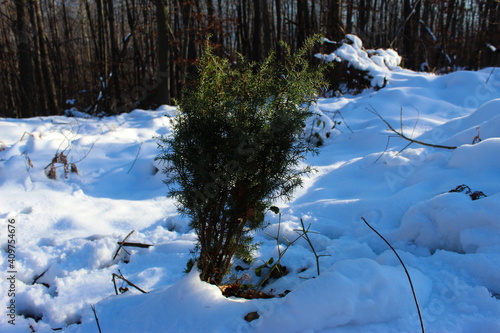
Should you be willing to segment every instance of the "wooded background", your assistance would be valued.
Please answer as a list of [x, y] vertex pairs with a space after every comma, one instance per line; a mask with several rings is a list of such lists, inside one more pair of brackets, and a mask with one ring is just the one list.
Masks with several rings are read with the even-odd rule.
[[[356, 0], [350, 1], [332, 0], [55, 0], [0, 0], [0, 117], [27, 117], [60, 114], [72, 107], [93, 115], [127, 112], [135, 108], [155, 108], [162, 104], [172, 104], [172, 98], [181, 98], [182, 88], [192, 76], [196, 60], [201, 54], [208, 35], [219, 54], [234, 59], [237, 51], [252, 60], [262, 59], [272, 48], [280, 55], [278, 41], [283, 40], [296, 50], [308, 35], [320, 33], [331, 40], [341, 41], [347, 32], [359, 36], [367, 48], [395, 48], [403, 58], [403, 66], [410, 69], [444, 72], [461, 68], [474, 69], [499, 65], [499, 54], [493, 47], [500, 48], [500, 0]], [[323, 46], [322, 52], [331, 52], [332, 44]]]

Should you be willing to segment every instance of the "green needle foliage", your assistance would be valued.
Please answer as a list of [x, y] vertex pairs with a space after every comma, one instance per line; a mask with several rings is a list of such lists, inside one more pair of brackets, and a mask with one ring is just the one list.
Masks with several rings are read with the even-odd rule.
[[305, 56], [318, 38], [310, 38], [302, 49], [293, 55], [286, 44], [287, 53], [284, 59], [276, 59], [272, 53], [262, 63], [251, 63], [242, 58], [235, 64], [214, 54], [209, 45], [199, 64], [197, 85], [187, 90], [179, 106], [181, 113], [174, 121], [172, 134], [159, 140], [160, 154], [157, 158], [165, 163], [164, 173], [168, 176], [166, 182], [169, 187], [169, 196], [177, 199], [180, 212], [190, 217], [192, 226], [198, 235], [197, 264], [201, 272], [201, 280], [219, 285], [231, 266], [233, 256], [249, 260], [254, 246], [251, 232], [263, 226], [265, 213], [276, 199], [282, 197], [289, 198], [295, 189], [302, 184], [301, 176], [311, 170], [301, 165], [306, 153], [315, 152], [316, 148], [307, 141], [304, 132], [305, 120], [312, 114], [309, 107], [315, 98], [315, 94], [323, 84], [322, 68], [310, 66]]

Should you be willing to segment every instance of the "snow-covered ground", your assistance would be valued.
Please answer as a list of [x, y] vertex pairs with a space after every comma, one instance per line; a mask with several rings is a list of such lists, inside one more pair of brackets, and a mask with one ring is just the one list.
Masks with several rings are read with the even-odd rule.
[[[280, 245], [296, 238], [301, 218], [315, 233], [308, 234], [318, 255], [321, 273], [318, 277], [315, 256], [304, 238], [291, 245], [281, 260], [290, 273], [268, 284], [263, 290], [275, 294], [290, 292], [284, 297], [249, 300], [223, 297], [217, 287], [200, 281], [195, 271], [183, 273], [196, 239], [188, 220], [178, 215], [174, 201], [165, 197], [167, 189], [154, 158], [158, 154], [155, 136], [168, 134], [175, 108], [165, 107], [157, 111], [139, 111], [102, 119], [55, 117], [23, 119], [0, 119], [0, 189], [1, 299], [0, 332], [50, 332], [57, 327], [66, 332], [99, 332], [91, 304], [95, 309], [102, 332], [421, 332], [419, 317], [405, 271], [390, 247], [363, 222], [362, 217], [392, 244], [407, 267], [413, 283], [427, 332], [500, 332], [500, 68], [457, 72], [442, 76], [404, 70], [392, 63], [389, 70], [381, 72], [388, 83], [380, 91], [368, 90], [359, 95], [320, 99], [317, 106], [321, 123], [311, 119], [309, 125], [321, 130], [325, 140], [319, 154], [306, 160], [317, 169], [296, 194], [293, 201], [276, 203], [282, 213], [280, 224], [277, 214], [268, 212], [269, 227], [255, 237], [261, 243], [256, 262], [235, 278], [251, 278], [244, 283], [259, 283], [254, 269], [278, 254], [275, 236], [280, 226]], [[427, 143], [458, 147], [452, 150], [409, 143], [393, 134], [374, 111], [407, 136]], [[154, 245], [146, 249], [127, 247], [113, 260], [118, 244], [134, 229], [127, 241]], [[149, 293], [143, 294], [116, 277], [117, 288], [128, 287], [129, 291], [116, 296], [112, 277], [115, 272]], [[463, 184], [476, 193], [449, 192]], [[248, 323], [243, 317], [257, 311], [259, 318]], [[8, 316], [14, 307], [16, 315]]]

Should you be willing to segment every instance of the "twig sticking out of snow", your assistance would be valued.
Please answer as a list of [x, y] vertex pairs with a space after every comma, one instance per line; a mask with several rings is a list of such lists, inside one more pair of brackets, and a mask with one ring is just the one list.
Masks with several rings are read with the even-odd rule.
[[288, 249], [297, 241], [303, 236], [299, 234], [295, 239], [291, 241], [284, 237], [288, 244], [283, 251], [280, 249], [279, 238], [280, 240], [281, 218], [281, 214], [278, 208], [274, 206], [270, 208], [274, 212], [279, 215], [277, 235], [275, 236], [265, 233], [276, 240], [277, 247], [278, 253], [278, 258], [275, 262], [273, 258], [263, 265], [265, 266], [273, 264], [270, 268], [269, 272], [267, 274], [261, 281], [255, 290], [260, 290], [265, 284], [269, 279], [274, 271], [276, 271], [280, 274], [285, 275], [279, 270], [283, 267], [280, 263], [282, 258]]
[[94, 316], [96, 320], [97, 328], [98, 326], [99, 333], [102, 333], [101, 326], [100, 328], [99, 320], [96, 313], [95, 306], [93, 305], [91, 305], [92, 311], [93, 309]]
[[134, 166], [136, 162], [141, 151], [142, 146], [143, 142], [141, 142], [141, 145], [140, 145], [135, 158], [131, 166], [127, 172], [128, 175]]
[[[135, 288], [143, 293], [149, 293], [145, 291], [121, 275], [119, 275], [115, 273], [112, 274], [113, 278], [113, 281], [115, 289], [115, 291], [117, 295], [119, 294], [117, 289], [116, 286], [116, 279], [114, 278], [118, 278], [120, 279], [127, 283], [128, 285]], [[128, 290], [128, 288], [125, 289]], [[122, 289], [121, 287], [120, 290]]]
[[487, 84], [488, 83], [490, 79], [493, 74], [494, 70], [495, 72], [496, 67], [494, 67], [490, 73], [490, 74], [487, 79], [485, 83]]
[[293, 230], [296, 231], [302, 237], [306, 240], [310, 247], [315, 257], [318, 277], [320, 275], [320, 271], [319, 258], [325, 256], [331, 256], [329, 255], [324, 254], [322, 255], [318, 255], [307, 233], [311, 233], [310, 229], [311, 225], [310, 223], [306, 229], [302, 219], [300, 219], [301, 224], [302, 228], [301, 230]]
[[136, 230], [132, 230], [123, 240], [123, 241], [118, 243], [119, 245], [119, 246], [113, 257], [113, 260], [115, 260], [119, 253], [122, 248], [126, 242], [126, 241], [135, 231]]
[[402, 266], [407, 276], [412, 292], [417, 309], [419, 318], [420, 319], [421, 329], [422, 333], [425, 333], [424, 324], [423, 325], [423, 320], [418, 302], [416, 295], [410, 275], [404, 263], [396, 251], [390, 243], [375, 229], [366, 221], [364, 217], [361, 217], [362, 221], [373, 231], [387, 244], [394, 253], [398, 259]]
[[[263, 287], [268, 281], [271, 276], [274, 272], [278, 272], [280, 274], [285, 275], [284, 272], [279, 271], [284, 267], [280, 263], [281, 259], [289, 248], [296, 242], [301, 238], [304, 238], [309, 245], [315, 257], [316, 263], [317, 273], [319, 277], [320, 273], [319, 257], [331, 256], [327, 254], [317, 254], [317, 253], [308, 235], [310, 233], [316, 233], [310, 230], [311, 224], [306, 228], [302, 219], [300, 219], [301, 225], [301, 229], [293, 229], [299, 235], [291, 241], [284, 237], [288, 244], [283, 251], [280, 249], [280, 245], [279, 238], [280, 240], [281, 218], [281, 214], [278, 207], [273, 206], [270, 210], [274, 212], [279, 215], [277, 235], [275, 236], [265, 233], [276, 240], [278, 253], [278, 258], [275, 263], [274, 258], [270, 258], [270, 260], [263, 265], [258, 268], [259, 270], [264, 267], [268, 267], [269, 271], [265, 277], [261, 281], [258, 286], [257, 290]], [[260, 276], [260, 273], [257, 275]]]

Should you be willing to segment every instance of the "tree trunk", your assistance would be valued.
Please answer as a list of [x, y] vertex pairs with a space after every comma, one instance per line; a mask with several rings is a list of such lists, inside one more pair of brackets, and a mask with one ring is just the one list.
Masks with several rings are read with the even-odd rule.
[[108, 108], [107, 113], [115, 113], [118, 107], [122, 107], [122, 103], [120, 83], [120, 75], [121, 77], [120, 68], [121, 56], [118, 47], [117, 38], [115, 28], [115, 24], [114, 7], [113, 0], [107, 0], [107, 8], [106, 12], [109, 29], [109, 42], [111, 45], [111, 69], [109, 81], [109, 85], [111, 85], [106, 88], [109, 89], [108, 96], [109, 100], [107, 104]]
[[262, 32], [263, 39], [262, 41], [263, 45], [262, 56], [264, 57], [269, 53], [272, 48], [271, 41], [273, 33], [273, 27], [271, 24], [269, 9], [267, 0], [261, 0], [262, 25], [263, 31]]
[[158, 57], [158, 65], [157, 74], [158, 86], [156, 94], [156, 101], [159, 105], [164, 104], [169, 104], [171, 100], [170, 93], [170, 79], [171, 75], [170, 64], [170, 54], [171, 54], [169, 42], [170, 42], [169, 35], [169, 11], [167, 1], [163, 0], [155, 0], [157, 20], [158, 38], [157, 42], [158, 44], [158, 49], [157, 53]]
[[252, 60], [256, 61], [260, 61], [263, 57], [262, 44], [262, 35], [263, 31], [262, 26], [261, 3], [261, 0], [254, 0], [254, 26], [252, 44]]
[[344, 37], [344, 28], [343, 28], [341, 11], [342, 5], [342, 0], [322, 0], [321, 5], [321, 14], [322, 16], [321, 21], [322, 33], [325, 37], [334, 41], [341, 41]]
[[41, 7], [38, 1], [33, 1], [37, 25], [37, 34], [39, 41], [42, 78], [42, 82], [45, 86], [46, 100], [47, 110], [43, 110], [43, 114], [47, 115], [56, 114], [61, 114], [61, 110], [59, 108], [59, 103], [56, 91], [54, 76], [52, 72], [53, 70], [53, 65], [49, 53], [45, 31], [43, 23], [43, 17]]
[[18, 65], [20, 76], [20, 88], [21, 86], [20, 99], [21, 104], [18, 114], [20, 118], [28, 117], [36, 116], [35, 105], [35, 98], [33, 95], [35, 88], [34, 84], [35, 82], [34, 73], [31, 50], [30, 48], [31, 42], [28, 23], [28, 0], [18, 0], [16, 3], [17, 20], [16, 25], [16, 35], [18, 55]]
[[300, 48], [306, 39], [311, 33], [311, 23], [308, 6], [308, 0], [297, 0], [297, 30], [298, 28], [297, 37], [297, 44]]

